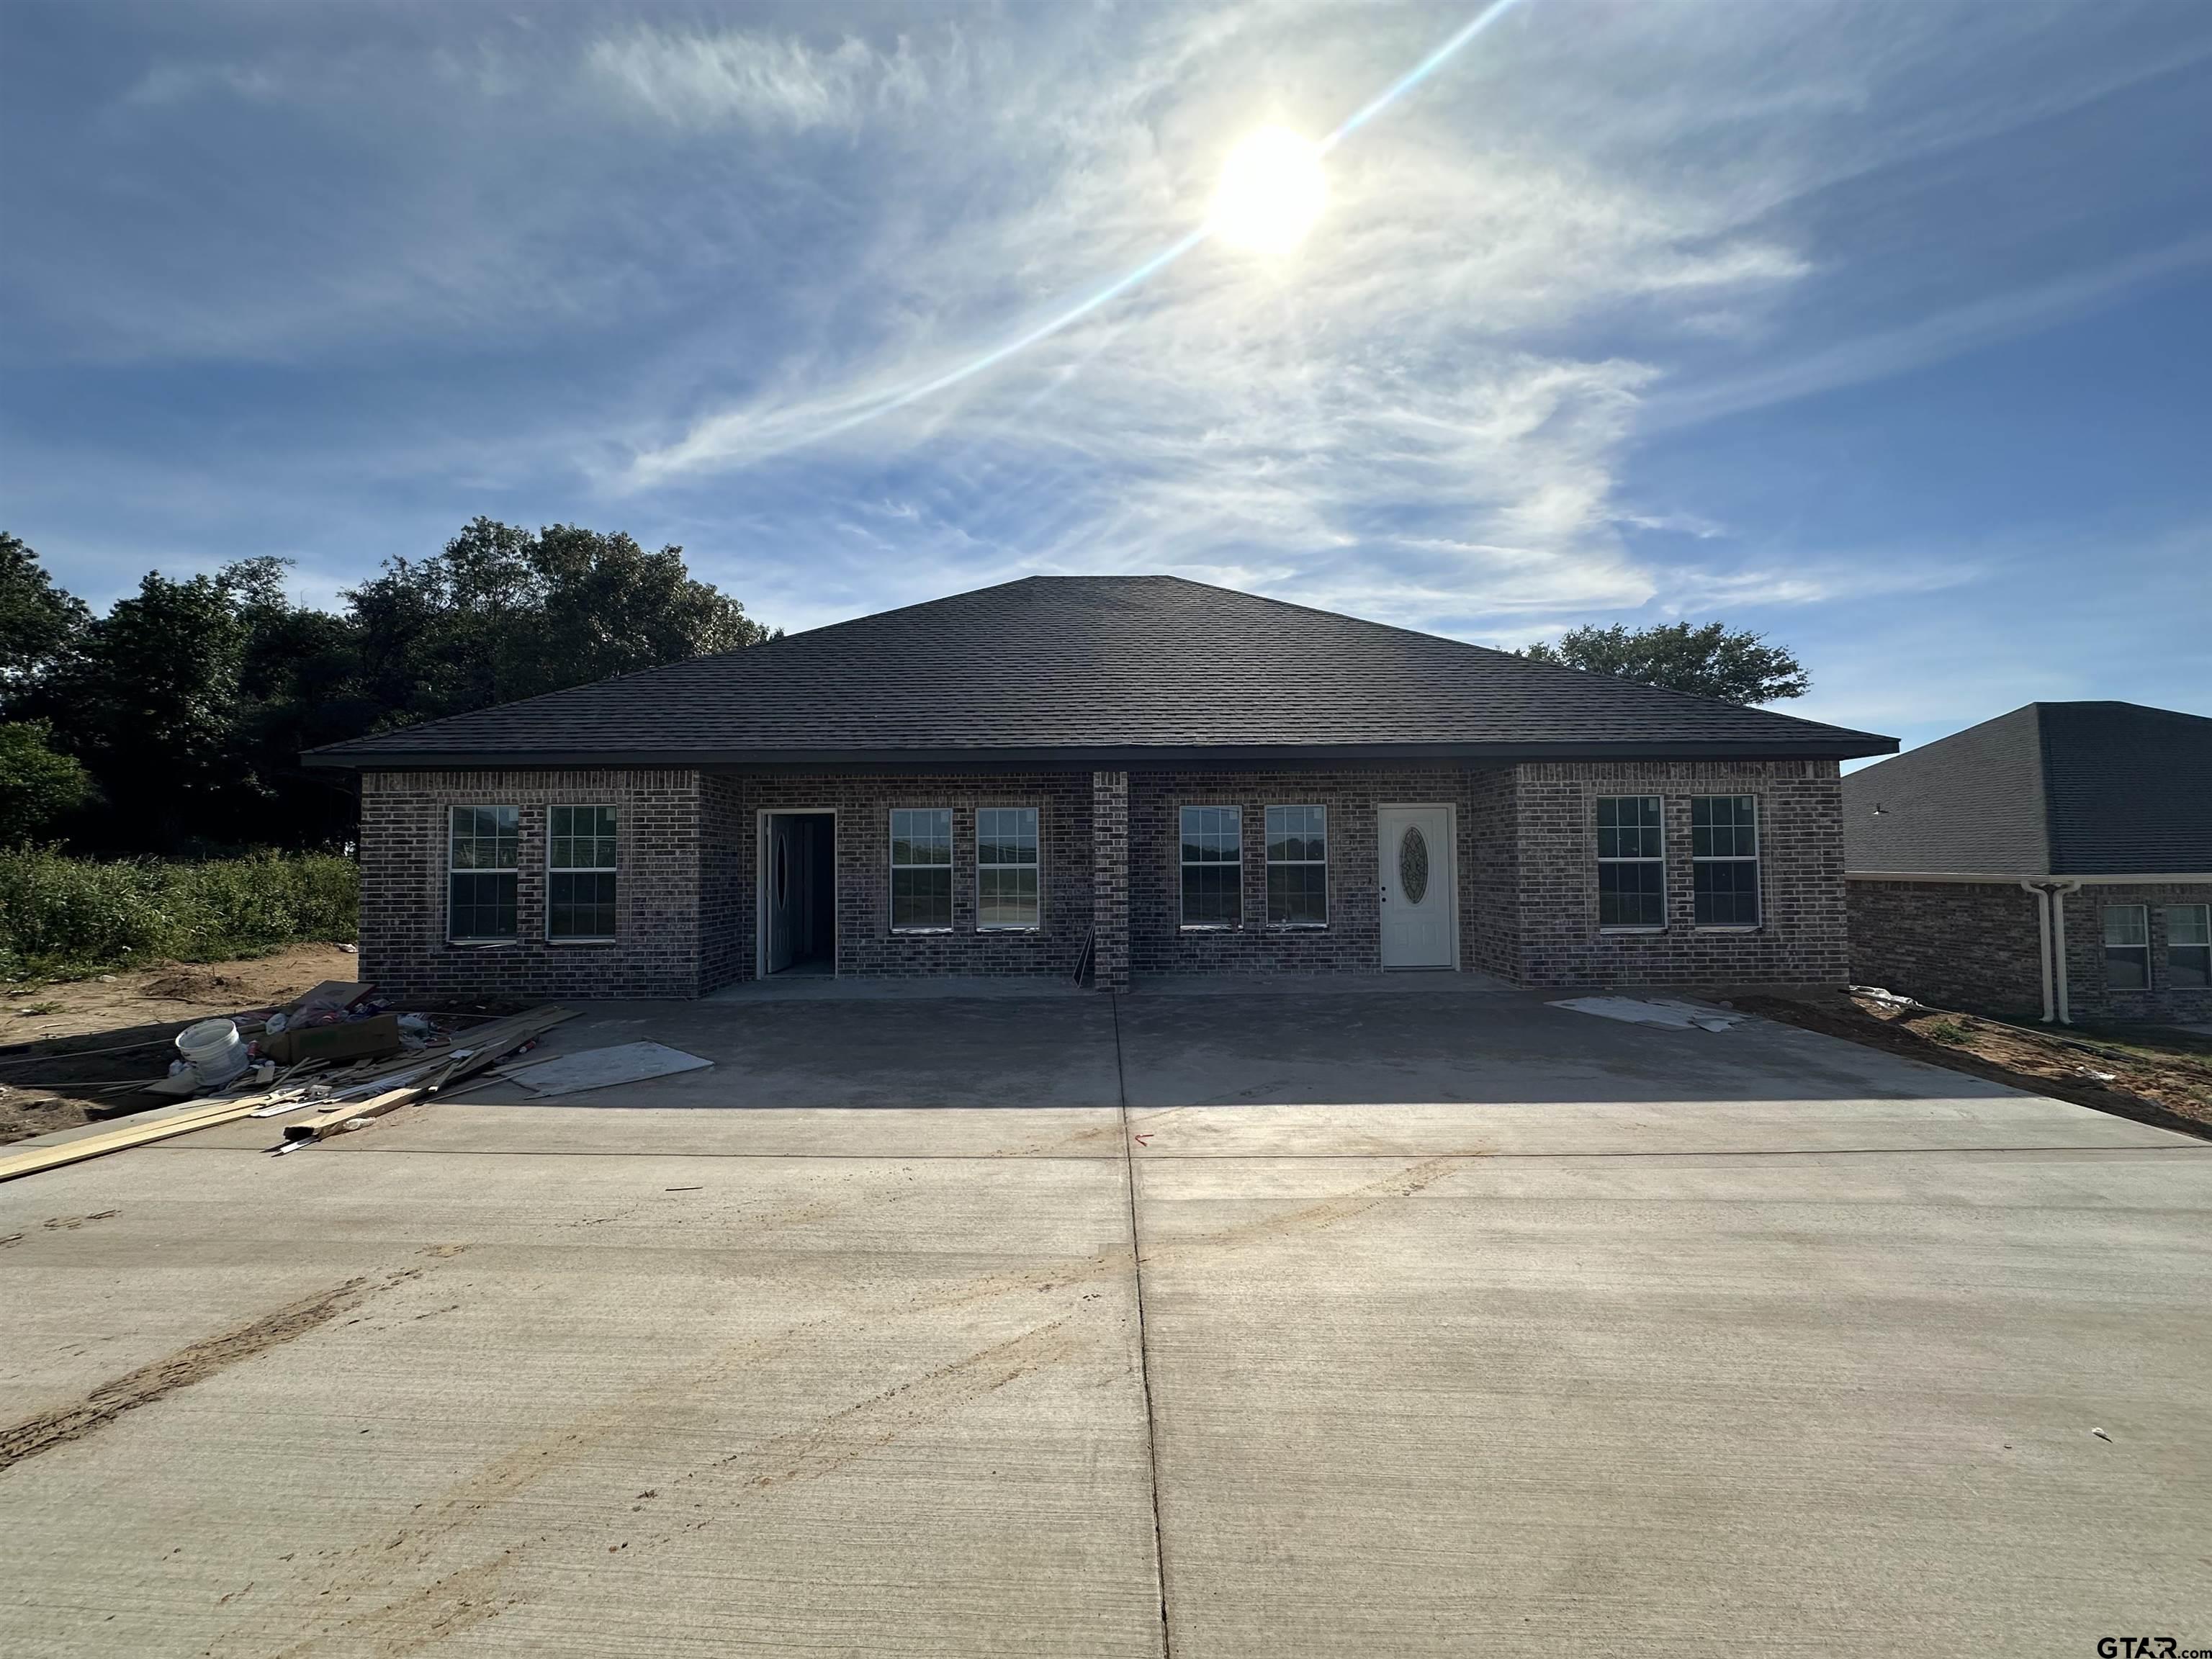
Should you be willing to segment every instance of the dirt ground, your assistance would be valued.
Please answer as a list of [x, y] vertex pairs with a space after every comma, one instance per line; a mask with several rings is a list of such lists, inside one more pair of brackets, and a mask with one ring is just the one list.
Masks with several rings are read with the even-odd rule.
[[1800, 998], [1738, 996], [1733, 1005], [1752, 1012], [2110, 1113], [2212, 1139], [2212, 1038], [2185, 1030], [2160, 1027], [2035, 1029], [1972, 1014], [1915, 1005], [1903, 1008], [1870, 997], [1838, 993]]
[[130, 1085], [161, 1076], [173, 1055], [167, 1048], [175, 1033], [196, 1020], [266, 1009], [283, 1004], [319, 981], [357, 978], [357, 956], [332, 944], [306, 944], [253, 958], [204, 964], [163, 963], [73, 982], [12, 989], [0, 1003], [0, 1143], [82, 1124], [93, 1115], [164, 1103]]

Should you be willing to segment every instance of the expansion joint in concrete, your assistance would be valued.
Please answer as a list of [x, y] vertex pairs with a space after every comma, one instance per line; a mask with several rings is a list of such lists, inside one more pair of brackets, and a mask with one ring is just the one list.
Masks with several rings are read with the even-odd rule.
[[1118, 1103], [1121, 1124], [1140, 1378], [1146, 1419], [1146, 1439], [1162, 1659], [1172, 1659], [1173, 1645], [1161, 1510], [1157, 1418], [1149, 1361], [1149, 1344], [1142, 1273], [1143, 1256], [1137, 1204], [1132, 1122], [1129, 1115], [1118, 1016], [1118, 994], [1109, 992], [1115, 1047]]

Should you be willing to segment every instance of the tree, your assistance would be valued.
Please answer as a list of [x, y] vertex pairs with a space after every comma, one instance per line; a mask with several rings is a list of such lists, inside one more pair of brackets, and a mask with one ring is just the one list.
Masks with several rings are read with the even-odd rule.
[[289, 560], [254, 556], [179, 581], [155, 572], [100, 618], [56, 588], [21, 541], [0, 537], [0, 720], [47, 722], [52, 737], [36, 750], [77, 763], [104, 800], [104, 810], [70, 816], [59, 792], [46, 794], [71, 838], [103, 850], [173, 852], [196, 845], [324, 846], [350, 835], [357, 811], [349, 778], [300, 763], [303, 749], [756, 642], [771, 636], [732, 599], [690, 576], [678, 546], [648, 553], [630, 538], [558, 524], [537, 532], [479, 517], [429, 559], [392, 558], [335, 613], [297, 605], [285, 593]]
[[41, 702], [70, 748], [93, 773], [112, 808], [98, 838], [117, 846], [141, 845], [167, 850], [185, 839], [212, 834], [222, 840], [253, 840], [250, 810], [266, 796], [243, 763], [234, 738], [241, 704], [240, 678], [250, 634], [236, 585], [225, 574], [175, 581], [149, 572], [136, 596], [119, 601], [86, 630], [78, 661], [52, 681]]
[[0, 699], [13, 703], [66, 658], [89, 623], [89, 612], [82, 601], [54, 587], [34, 552], [21, 538], [0, 531]]
[[49, 745], [50, 730], [42, 720], [0, 724], [0, 843], [13, 844], [27, 840], [88, 804], [95, 795], [90, 777], [75, 757], [57, 752]]
[[1539, 641], [1518, 653], [1533, 660], [1620, 677], [1663, 688], [1749, 706], [1800, 696], [1810, 688], [1809, 677], [1792, 653], [1782, 646], [1766, 644], [1760, 635], [1744, 630], [1730, 631], [1719, 621], [1699, 625], [1678, 621], [1631, 632], [1618, 623], [1606, 629], [1587, 626], [1570, 630], [1554, 646]]
[[387, 559], [383, 574], [344, 596], [358, 631], [366, 689], [389, 726], [453, 714], [760, 642], [770, 633], [745, 615], [742, 605], [690, 575], [678, 545], [647, 552], [629, 536], [556, 524], [537, 532], [479, 517], [431, 559]]

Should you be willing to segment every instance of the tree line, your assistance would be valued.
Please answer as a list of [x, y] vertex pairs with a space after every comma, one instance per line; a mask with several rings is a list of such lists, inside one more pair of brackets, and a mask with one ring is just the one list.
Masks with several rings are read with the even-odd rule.
[[295, 604], [284, 591], [289, 560], [255, 556], [179, 580], [153, 572], [102, 616], [59, 586], [23, 540], [0, 532], [0, 842], [54, 838], [85, 852], [199, 855], [262, 847], [304, 848], [343, 846], [356, 826], [356, 799], [348, 775], [302, 768], [306, 749], [773, 638], [734, 599], [692, 577], [678, 545], [649, 551], [628, 536], [559, 524], [534, 532], [479, 516], [431, 557], [392, 557], [331, 611]]

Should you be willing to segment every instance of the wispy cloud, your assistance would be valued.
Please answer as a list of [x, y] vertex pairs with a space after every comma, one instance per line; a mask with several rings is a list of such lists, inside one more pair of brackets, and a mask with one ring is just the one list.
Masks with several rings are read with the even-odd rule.
[[[799, 465], [924, 464], [973, 481], [973, 497], [1067, 504], [1026, 519], [1027, 562], [1042, 568], [1186, 568], [1325, 604], [1354, 596], [1413, 621], [1465, 607], [1473, 592], [1487, 609], [1644, 604], [1655, 586], [1621, 540], [1614, 496], [1619, 459], [1657, 368], [1645, 360], [1521, 345], [1530, 330], [1558, 335], [1624, 303], [1662, 318], [1762, 303], [1808, 273], [1807, 258], [1771, 233], [1746, 233], [1695, 194], [1631, 185], [1568, 155], [1498, 152], [1468, 137], [1448, 90], [1358, 135], [1333, 156], [1328, 222], [1291, 264], [1273, 270], [1206, 246], [1075, 327], [1036, 337], [1080, 287], [1084, 249], [1100, 270], [1138, 268], [1125, 249], [1163, 246], [1202, 220], [1217, 148], [1246, 120], [1219, 107], [1234, 68], [1198, 53], [1179, 77], [1153, 82], [1143, 104], [1060, 116], [1045, 153], [1055, 164], [991, 216], [964, 216], [957, 235], [866, 269], [875, 313], [910, 320], [860, 352], [826, 340], [803, 377], [777, 377], [639, 449], [610, 483], [628, 492], [702, 487], [737, 472], [772, 478]], [[1402, 27], [1382, 40], [1338, 33], [1307, 43], [1276, 32], [1265, 43], [1279, 77], [1355, 59], [1377, 86], [1408, 40]], [[1166, 155], [1157, 135], [1188, 126], [1215, 134], [1207, 145]]]
[[[1882, 380], [1977, 349], [2019, 353], [2053, 323], [2157, 304], [2206, 275], [2205, 186], [2184, 176], [2208, 133], [2199, 71], [2212, 25], [2170, 4], [1815, 0], [1791, 7], [1519, 5], [1328, 157], [1331, 205], [1304, 250], [1275, 266], [1200, 246], [1086, 307], [1204, 222], [1224, 153], [1262, 122], [1327, 133], [1475, 15], [1467, 5], [770, 9], [216, 9], [155, 28], [82, 27], [70, 75], [0, 58], [0, 142], [40, 162], [0, 177], [15, 258], [0, 263], [17, 408], [0, 483], [26, 519], [108, 522], [78, 544], [128, 565], [127, 549], [307, 551], [322, 573], [422, 545], [473, 512], [616, 524], [687, 545], [700, 568], [789, 626], [1037, 570], [1172, 570], [1381, 618], [1515, 644], [1581, 621], [1723, 613], [1849, 663], [1892, 611], [1936, 617], [2074, 568], [2093, 538], [2023, 552], [1956, 541], [1958, 524], [2058, 513], [2046, 502], [1935, 501], [1948, 469], [1823, 427], [1809, 393]], [[2129, 566], [2130, 590], [2162, 614], [2179, 608], [2180, 547]], [[2165, 477], [2145, 521], [2199, 512], [2202, 487]], [[2132, 663], [2118, 617], [2065, 648]], [[2115, 439], [2084, 491], [2136, 492]], [[2166, 374], [2153, 448], [2197, 412]], [[1851, 682], [1850, 697], [1911, 699], [1888, 662]], [[1961, 631], [1986, 659], [2007, 636]]]
[[249, 100], [266, 100], [283, 95], [287, 85], [286, 78], [274, 62], [168, 61], [150, 65], [124, 93], [120, 100], [125, 107], [155, 108], [177, 105], [213, 95], [225, 95]]
[[2163, 248], [2004, 293], [1989, 295], [1901, 326], [1869, 333], [1747, 373], [1662, 392], [1650, 401], [1643, 423], [1649, 431], [1687, 425], [1907, 373], [2121, 301], [2147, 286], [2212, 264], [2212, 233], [2185, 239]]
[[902, 38], [886, 53], [851, 35], [823, 50], [790, 35], [750, 31], [677, 32], [641, 25], [588, 44], [585, 59], [590, 72], [634, 106], [678, 127], [708, 128], [732, 124], [801, 131], [824, 126], [850, 127], [871, 114], [915, 105], [928, 92], [924, 65]]

